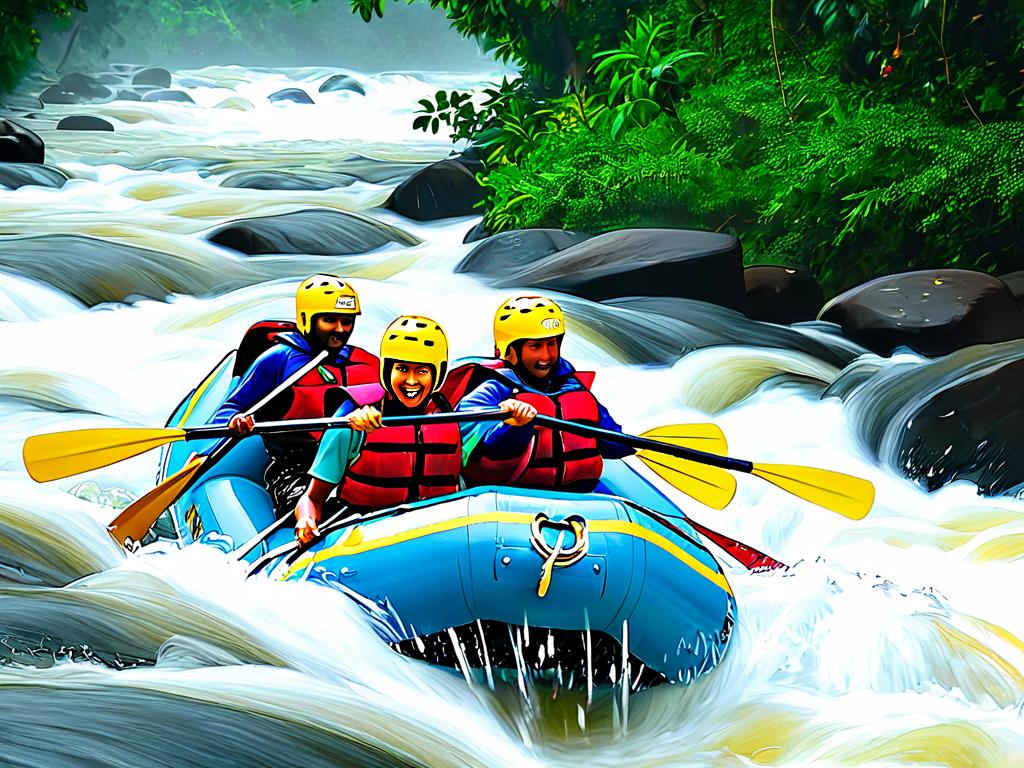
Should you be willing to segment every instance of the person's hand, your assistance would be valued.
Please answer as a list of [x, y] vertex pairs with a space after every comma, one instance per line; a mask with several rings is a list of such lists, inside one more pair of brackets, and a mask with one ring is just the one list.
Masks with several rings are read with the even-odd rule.
[[382, 427], [382, 417], [381, 413], [377, 408], [368, 405], [360, 408], [354, 411], [348, 416], [349, 422], [349, 426], [354, 430], [362, 432], [370, 433]]
[[537, 409], [528, 403], [513, 399], [508, 399], [499, 404], [499, 409], [511, 415], [503, 422], [512, 426], [523, 426], [531, 422], [537, 414]]
[[315, 503], [308, 496], [304, 495], [300, 499], [295, 510], [296, 520], [295, 533], [296, 539], [305, 544], [310, 542], [320, 535], [318, 524], [320, 517], [320, 511]]
[[254, 418], [250, 415], [237, 414], [228, 422], [228, 428], [240, 436], [246, 436], [253, 432], [254, 424]]

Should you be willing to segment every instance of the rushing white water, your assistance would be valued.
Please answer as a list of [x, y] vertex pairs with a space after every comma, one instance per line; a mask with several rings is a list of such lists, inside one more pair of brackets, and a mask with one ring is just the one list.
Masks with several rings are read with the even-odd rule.
[[[492, 308], [503, 295], [452, 269], [469, 248], [460, 241], [475, 217], [419, 224], [378, 208], [396, 181], [363, 179], [329, 191], [259, 190], [219, 186], [233, 172], [284, 168], [340, 171], [353, 156], [407, 164], [443, 158], [451, 147], [410, 127], [414, 102], [440, 88], [473, 87], [483, 75], [359, 75], [368, 94], [316, 94], [316, 86], [335, 70], [214, 68], [174, 74], [216, 83], [187, 89], [197, 104], [119, 102], [84, 106], [49, 106], [35, 118], [17, 118], [47, 141], [47, 160], [73, 177], [61, 190], [32, 187], [0, 193], [0, 350], [0, 765], [97, 765], [762, 765], [1024, 766], [1024, 616], [1013, 593], [1024, 577], [1024, 501], [979, 497], [971, 484], [956, 483], [930, 495], [876, 460], [859, 434], [865, 402], [854, 408], [820, 394], [854, 356], [816, 330], [746, 346], [735, 339], [767, 339], [762, 325], [697, 309], [686, 327], [567, 298], [571, 326], [564, 353], [579, 366], [599, 370], [595, 391], [630, 432], [665, 423], [714, 420], [726, 430], [732, 455], [762, 461], [827, 467], [869, 478], [878, 490], [871, 516], [856, 523], [811, 506], [751, 477], [742, 477], [736, 500], [720, 513], [680, 498], [693, 517], [793, 565], [786, 571], [754, 576], [723, 558], [740, 607], [735, 637], [721, 667], [689, 686], [663, 686], [626, 699], [612, 690], [587, 705], [585, 695], [500, 684], [494, 692], [459, 675], [398, 656], [376, 637], [353, 605], [315, 585], [246, 582], [240, 569], [204, 546], [123, 556], [103, 530], [118, 504], [151, 488], [156, 454], [43, 487], [28, 479], [19, 446], [32, 433], [98, 426], [157, 425], [256, 319], [290, 316], [296, 280], [321, 269], [352, 276], [365, 306], [352, 341], [373, 349], [385, 325], [399, 313], [425, 313], [444, 324], [456, 356], [489, 352]], [[283, 213], [312, 207], [358, 212], [422, 240], [355, 256], [242, 257], [203, 240], [201, 235], [230, 220]], [[82, 265], [75, 243], [59, 235], [88, 236], [127, 246], [106, 264]], [[114, 133], [55, 131], [55, 118], [85, 112], [111, 120]], [[306, 88], [316, 105], [269, 104], [266, 95], [289, 86]], [[690, 346], [702, 347], [665, 366], [649, 364]], [[855, 364], [885, 370], [898, 363], [866, 357]], [[154, 658], [155, 666], [119, 667]]]

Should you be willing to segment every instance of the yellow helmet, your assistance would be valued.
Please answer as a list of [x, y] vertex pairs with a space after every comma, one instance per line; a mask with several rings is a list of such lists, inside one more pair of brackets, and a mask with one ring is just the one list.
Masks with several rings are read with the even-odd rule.
[[494, 334], [495, 346], [500, 357], [507, 354], [509, 345], [514, 342], [525, 339], [540, 339], [562, 335], [565, 331], [565, 317], [560, 307], [553, 301], [544, 297], [537, 296], [519, 295], [510, 297], [503, 302], [496, 311], [494, 319]]
[[400, 317], [393, 321], [384, 332], [380, 348], [380, 375], [381, 383], [387, 390], [390, 382], [386, 380], [387, 374], [390, 364], [396, 361], [405, 361], [432, 365], [435, 373], [432, 392], [437, 391], [443, 382], [447, 373], [448, 361], [448, 343], [446, 335], [439, 324], [426, 317], [409, 315]]
[[314, 316], [318, 314], [333, 314], [356, 315], [361, 314], [359, 299], [357, 294], [350, 284], [335, 275], [317, 274], [306, 279], [298, 288], [296, 294], [296, 321], [299, 331], [305, 335], [311, 331]]

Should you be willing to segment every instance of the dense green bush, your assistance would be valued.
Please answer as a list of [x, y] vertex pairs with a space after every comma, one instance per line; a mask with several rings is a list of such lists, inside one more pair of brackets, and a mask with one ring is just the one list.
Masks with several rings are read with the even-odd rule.
[[37, 17], [48, 14], [66, 18], [75, 10], [85, 10], [84, 0], [0, 0], [0, 93], [12, 89], [20, 77], [31, 65], [40, 42], [40, 38], [36, 26]]

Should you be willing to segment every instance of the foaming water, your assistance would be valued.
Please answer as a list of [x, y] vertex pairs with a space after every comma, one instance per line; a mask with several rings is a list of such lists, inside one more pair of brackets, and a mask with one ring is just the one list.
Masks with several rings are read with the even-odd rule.
[[[321, 269], [349, 275], [363, 300], [353, 342], [373, 349], [388, 322], [403, 312], [429, 315], [446, 327], [454, 356], [486, 354], [491, 348], [489, 321], [500, 293], [453, 269], [471, 247], [461, 240], [476, 218], [417, 223], [378, 208], [403, 175], [450, 152], [443, 140], [409, 130], [415, 101], [441, 88], [476, 87], [486, 75], [355, 75], [367, 93], [317, 94], [317, 85], [338, 70], [215, 67], [173, 74], [197, 104], [119, 102], [53, 108], [22, 121], [46, 139], [48, 160], [73, 177], [62, 189], [0, 190], [0, 348], [0, 640], [0, 762], [15, 765], [632, 765], [1015, 766], [1024, 764], [1024, 619], [1012, 592], [1024, 574], [1024, 500], [983, 496], [962, 480], [930, 494], [901, 475], [887, 446], [908, 408], [941, 387], [1022, 353], [1006, 345], [932, 363], [912, 356], [880, 360], [814, 324], [789, 329], [752, 322], [733, 312], [692, 302], [624, 301], [611, 306], [561, 296], [571, 322], [564, 353], [580, 368], [599, 371], [594, 390], [628, 431], [713, 419], [727, 434], [731, 455], [755, 461], [827, 467], [870, 479], [878, 489], [875, 509], [864, 521], [851, 521], [807, 504], [751, 476], [741, 476], [735, 502], [715, 511], [669, 491], [695, 520], [765, 551], [793, 567], [753, 576], [721, 556], [740, 607], [734, 637], [722, 665], [690, 686], [666, 686], [630, 696], [617, 689], [587, 694], [513, 682], [496, 684], [400, 658], [381, 642], [355, 606], [316, 585], [244, 581], [242, 568], [213, 548], [156, 546], [126, 557], [104, 532], [119, 507], [152, 488], [157, 456], [147, 455], [79, 477], [38, 486], [25, 475], [20, 446], [29, 434], [75, 428], [161, 424], [183, 395], [260, 319], [289, 317], [296, 280]], [[408, 234], [413, 241], [359, 254], [244, 257], [202, 239], [213, 228], [241, 218], [276, 215], [312, 207], [353, 212]], [[235, 173], [282, 169], [347, 174], [355, 179], [330, 190], [258, 190], [221, 185]], [[100, 115], [115, 124], [114, 133], [55, 132], [55, 119], [74, 112]], [[283, 87], [303, 87], [317, 104], [270, 104], [265, 97]]]

